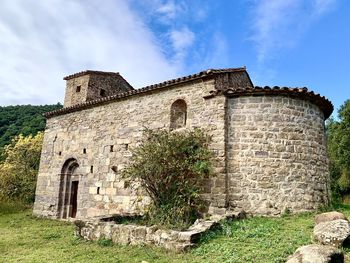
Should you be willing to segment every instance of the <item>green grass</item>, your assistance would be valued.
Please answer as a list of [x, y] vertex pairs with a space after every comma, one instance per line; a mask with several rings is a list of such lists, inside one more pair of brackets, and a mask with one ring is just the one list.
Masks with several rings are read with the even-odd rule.
[[[76, 238], [73, 234], [74, 227], [69, 223], [53, 220], [34, 218], [29, 209], [22, 211], [0, 205], [0, 262], [109, 262], [139, 262], [143, 260], [150, 263], [159, 262], [245, 262], [285, 262], [286, 258], [302, 245], [311, 243], [311, 235], [314, 223], [313, 219], [315, 214], [304, 214], [279, 218], [264, 218], [258, 217], [240, 221], [228, 222], [224, 224], [221, 230], [212, 231], [202, 238], [198, 247], [186, 253], [178, 254], [147, 246], [121, 246], [113, 244], [108, 240], [101, 240], [97, 242], [91, 242]], [[340, 206], [336, 209], [343, 212], [350, 218], [350, 206]], [[345, 249], [346, 259], [350, 261], [350, 249]]]

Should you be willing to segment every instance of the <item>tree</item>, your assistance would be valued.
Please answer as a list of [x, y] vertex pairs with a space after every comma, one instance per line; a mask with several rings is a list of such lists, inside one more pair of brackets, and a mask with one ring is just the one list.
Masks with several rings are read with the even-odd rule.
[[0, 198], [3, 199], [19, 200], [26, 203], [30, 203], [34, 201], [35, 194], [36, 178], [38, 171], [43, 137], [43, 133], [39, 132], [34, 136], [31, 135], [27, 136], [20, 135], [14, 138], [9, 145], [6, 145], [4, 149], [4, 161], [0, 162]]
[[333, 193], [342, 195], [350, 193], [350, 100], [346, 100], [340, 108], [338, 112], [338, 120], [330, 119], [327, 124], [328, 146], [328, 150], [330, 159], [332, 187]]
[[182, 132], [154, 131], [146, 130], [146, 140], [138, 147], [133, 151], [133, 155], [131, 159], [131, 165], [123, 171], [123, 177], [134, 181], [139, 181], [142, 187], [150, 197], [153, 202], [146, 215], [151, 222], [154, 223], [177, 228], [185, 228], [194, 221], [197, 217], [202, 204], [200, 197], [200, 190], [201, 180], [211, 172], [211, 162], [210, 164], [211, 153], [208, 149], [209, 137], [199, 130]]

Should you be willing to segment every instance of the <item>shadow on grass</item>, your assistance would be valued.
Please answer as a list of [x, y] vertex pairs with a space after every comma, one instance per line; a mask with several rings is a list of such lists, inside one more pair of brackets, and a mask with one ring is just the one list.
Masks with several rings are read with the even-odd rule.
[[203, 244], [220, 237], [224, 235], [224, 236], [228, 236], [232, 235], [232, 225], [234, 221], [238, 221], [236, 220], [227, 220], [223, 222], [222, 222], [216, 226], [200, 236], [196, 244], [196, 247], [201, 246], [199, 245]]
[[337, 204], [332, 204], [332, 206], [333, 210], [342, 211], [349, 211], [350, 209], [350, 204], [346, 204], [336, 203]]
[[19, 201], [5, 200], [0, 200], [0, 214], [10, 214], [19, 213], [24, 211], [28, 209], [32, 209], [33, 205], [34, 204], [25, 204]]

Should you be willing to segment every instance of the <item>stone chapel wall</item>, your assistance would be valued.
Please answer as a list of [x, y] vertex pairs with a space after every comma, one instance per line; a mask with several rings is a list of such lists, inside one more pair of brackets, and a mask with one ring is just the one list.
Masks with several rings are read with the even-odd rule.
[[[34, 214], [51, 217], [60, 217], [69, 216], [70, 207], [62, 209], [61, 205], [70, 199], [71, 194], [63, 189], [71, 183], [66, 178], [71, 177], [79, 181], [76, 218], [85, 218], [99, 215], [139, 213], [149, 201], [144, 193], [133, 190], [120, 178], [120, 171], [128, 164], [132, 149], [140, 144], [145, 127], [152, 129], [187, 129], [200, 128], [213, 137], [210, 148], [214, 154], [214, 176], [203, 181], [203, 197], [208, 203], [208, 213], [213, 214], [221, 214], [230, 210], [245, 211], [252, 214], [279, 215], [285, 211], [297, 212], [310, 211], [329, 203], [329, 174], [324, 121], [331, 113], [333, 109], [331, 102], [305, 89], [254, 88], [247, 73], [232, 72], [213, 75], [215, 71], [209, 70], [199, 74], [202, 78], [189, 80], [185, 78], [169, 81], [162, 84], [167, 86], [156, 85], [121, 96], [95, 100], [76, 107], [72, 105], [62, 111], [49, 114], [45, 133], [37, 184]], [[89, 97], [85, 86], [89, 83], [87, 75], [81, 76], [77, 74], [68, 77], [69, 92], [65, 98], [74, 103], [82, 102], [71, 97], [76, 85], [82, 85], [81, 89], [82, 101]], [[99, 83], [109, 87], [111, 81], [96, 75], [91, 83]], [[99, 96], [98, 90], [91, 89], [92, 99]], [[125, 81], [121, 91], [130, 87]], [[182, 128], [185, 119], [187, 124]]]
[[215, 168], [216, 176], [206, 180], [204, 197], [209, 201], [211, 212], [217, 212], [224, 209], [225, 203], [225, 136], [224, 131], [225, 119], [225, 96], [219, 96], [209, 99], [203, 99], [214, 87], [214, 79], [204, 81], [198, 80], [151, 93], [136, 95], [94, 107], [54, 117], [48, 119], [45, 133], [36, 193], [36, 199], [34, 209], [34, 214], [44, 216], [59, 217], [58, 210], [61, 168], [67, 159], [75, 159], [79, 166], [75, 171], [75, 176], [79, 178], [77, 217], [89, 217], [108, 214], [138, 212], [147, 201], [147, 197], [139, 198], [140, 194], [130, 190], [120, 177], [120, 171], [126, 166], [131, 155], [131, 150], [141, 142], [144, 127], [169, 129], [170, 121], [170, 110], [172, 103], [178, 99], [183, 99], [187, 105], [187, 117], [186, 128], [191, 129], [197, 127], [201, 128], [212, 136], [211, 150], [215, 153]]
[[326, 148], [324, 121], [324, 114], [320, 109], [309, 101], [274, 95], [275, 96], [245, 96], [228, 99], [228, 169], [230, 206], [235, 209], [255, 214], [274, 215], [280, 214], [287, 209], [293, 212], [309, 211], [328, 203], [329, 185], [329, 175]]

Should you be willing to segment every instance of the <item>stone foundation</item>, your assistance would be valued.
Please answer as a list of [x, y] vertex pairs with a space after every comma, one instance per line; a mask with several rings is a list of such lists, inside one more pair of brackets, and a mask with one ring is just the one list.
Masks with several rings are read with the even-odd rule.
[[199, 240], [201, 236], [208, 231], [220, 226], [220, 222], [223, 220], [241, 219], [245, 217], [245, 212], [241, 212], [212, 217], [208, 220], [198, 219], [188, 230], [180, 231], [165, 229], [161, 229], [156, 226], [150, 226], [119, 224], [112, 221], [106, 221], [106, 218], [96, 218], [85, 221], [79, 220], [75, 220], [74, 222], [76, 226], [76, 235], [87, 240], [96, 241], [100, 239], [105, 239], [112, 240], [114, 243], [124, 245], [144, 245], [144, 244], [162, 247], [169, 250], [178, 251], [184, 251], [194, 246]]

